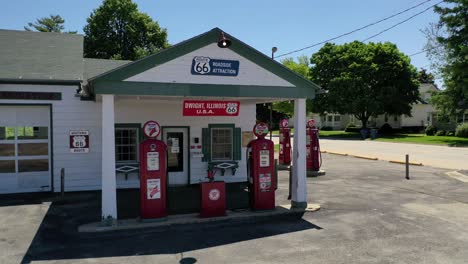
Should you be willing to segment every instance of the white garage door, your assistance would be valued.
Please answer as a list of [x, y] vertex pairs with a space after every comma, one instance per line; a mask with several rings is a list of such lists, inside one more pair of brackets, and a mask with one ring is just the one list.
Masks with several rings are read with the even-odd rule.
[[50, 106], [8, 106], [4, 105], [0, 107], [0, 193], [36, 192], [41, 191], [49, 191], [51, 182], [51, 162], [50, 155], [51, 151], [50, 138]]

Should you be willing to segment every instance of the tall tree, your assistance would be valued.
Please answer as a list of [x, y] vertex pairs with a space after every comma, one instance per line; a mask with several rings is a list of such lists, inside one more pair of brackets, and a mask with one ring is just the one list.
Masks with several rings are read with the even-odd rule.
[[[306, 55], [298, 57], [296, 61], [292, 58], [287, 58], [280, 61], [286, 67], [307, 79], [310, 80], [309, 67], [309, 59]], [[294, 115], [294, 101], [284, 101], [280, 102], [273, 103], [273, 109], [286, 115], [290, 117]], [[312, 101], [307, 99], [307, 110], [308, 112], [312, 110]]]
[[421, 69], [418, 73], [418, 81], [421, 83], [425, 83], [434, 84], [435, 80], [434, 79], [434, 75], [432, 73], [428, 73], [426, 69], [422, 68]]
[[115, 59], [136, 60], [156, 52], [161, 49], [168, 47], [167, 36], [166, 29], [160, 28], [159, 24], [146, 14], [138, 11], [138, 6], [130, 0], [104, 0], [101, 6], [93, 11], [87, 21], [88, 24], [84, 27], [85, 36], [84, 43], [84, 49], [85, 57], [92, 58]]
[[434, 27], [440, 30], [435, 34], [435, 38], [428, 38], [428, 44], [433, 46], [437, 45], [443, 48], [444, 54], [442, 57], [444, 60], [440, 68], [444, 82], [445, 89], [440, 93], [433, 95], [432, 100], [441, 115], [446, 117], [455, 115], [463, 112], [468, 109], [468, 0], [444, 0], [450, 5], [442, 7], [436, 6], [434, 10], [440, 15], [439, 22]]
[[367, 123], [370, 117], [382, 114], [397, 115], [411, 115], [411, 104], [416, 102], [419, 98], [417, 74], [415, 67], [411, 65], [409, 57], [401, 53], [393, 43], [371, 43], [365, 44], [359, 41], [355, 41], [350, 43], [339, 45], [327, 43], [316, 53], [312, 55], [311, 62], [312, 66], [310, 72], [312, 80], [323, 88], [326, 92], [317, 95], [314, 105], [314, 110], [320, 113], [327, 112], [346, 114], [351, 114], [361, 121], [363, 129], [367, 127]]
[[[59, 15], [50, 15], [49, 17], [45, 17], [37, 19], [35, 23], [30, 22], [28, 25], [23, 28], [27, 31], [31, 31], [35, 30], [41, 32], [55, 32], [60, 33], [64, 30], [64, 26], [65, 20]], [[78, 32], [74, 31], [69, 31], [65, 33], [77, 34], [76, 33]]]

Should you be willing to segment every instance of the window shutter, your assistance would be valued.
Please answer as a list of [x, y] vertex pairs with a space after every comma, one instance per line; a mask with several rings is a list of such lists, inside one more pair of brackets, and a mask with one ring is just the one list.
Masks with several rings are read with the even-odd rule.
[[204, 156], [203, 156], [202, 160], [203, 162], [207, 162], [211, 161], [211, 141], [210, 132], [209, 128], [202, 128], [202, 151]]
[[242, 141], [241, 128], [236, 128], [238, 127], [234, 128], [233, 139], [233, 159], [236, 160], [241, 160], [242, 155], [241, 151], [242, 149], [242, 145], [241, 147]]

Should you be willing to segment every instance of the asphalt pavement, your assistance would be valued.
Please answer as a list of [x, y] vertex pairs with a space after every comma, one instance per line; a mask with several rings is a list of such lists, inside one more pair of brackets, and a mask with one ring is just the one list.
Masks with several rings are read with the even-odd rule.
[[[410, 181], [404, 178], [404, 166], [383, 161], [374, 161], [334, 155], [323, 154], [323, 169], [328, 173], [324, 176], [307, 179], [308, 197], [309, 202], [322, 204], [319, 212], [306, 213], [300, 220], [267, 220], [263, 222], [233, 224], [227, 223], [208, 225], [190, 225], [160, 230], [156, 228], [90, 234], [78, 233], [76, 227], [89, 220], [86, 214], [100, 209], [88, 206], [86, 192], [81, 200], [61, 204], [43, 199], [40, 203], [10, 202], [6, 199], [0, 199], [0, 263], [233, 263], [465, 263], [468, 258], [468, 184], [447, 176], [447, 170], [424, 166], [410, 168]], [[277, 199], [278, 204], [286, 202], [288, 181], [287, 172], [281, 171]]]

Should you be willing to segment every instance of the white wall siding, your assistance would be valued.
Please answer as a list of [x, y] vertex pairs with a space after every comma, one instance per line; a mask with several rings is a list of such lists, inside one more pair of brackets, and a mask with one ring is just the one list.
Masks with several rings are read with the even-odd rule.
[[[60, 191], [60, 169], [65, 167], [65, 191], [90, 190], [100, 189], [101, 183], [101, 111], [100, 103], [92, 101], [81, 101], [79, 97], [75, 97], [77, 85], [38, 85], [0, 84], [0, 91], [49, 92], [58, 92], [62, 93], [62, 101], [34, 100], [0, 100], [0, 104], [52, 104], [52, 120], [53, 158], [53, 165], [54, 183], [55, 191]], [[89, 153], [70, 153], [69, 146], [69, 130], [88, 130], [90, 134], [90, 149]]]
[[[270, 86], [281, 86], [294, 87], [294, 85], [259, 66], [253, 62], [245, 58], [229, 49], [224, 49], [217, 47], [217, 43], [213, 43], [204, 47], [165, 63], [126, 79], [125, 81], [144, 82], [179, 83], [219, 84], [230, 85], [247, 85]], [[235, 60], [240, 61], [238, 76], [233, 77], [221, 76], [191, 75], [191, 71], [192, 61], [195, 56], [200, 56], [209, 57], [212, 59]], [[223, 88], [228, 90], [228, 87]]]
[[428, 123], [427, 118], [429, 114], [435, 112], [435, 110], [432, 105], [428, 104], [416, 104], [412, 106], [412, 117], [404, 116], [402, 117], [401, 124], [402, 127], [409, 126], [426, 126]]
[[[52, 135], [54, 187], [55, 192], [60, 191], [60, 169], [65, 167], [65, 191], [97, 190], [101, 188], [101, 101], [82, 101], [79, 97], [75, 97], [77, 86], [43, 85], [0, 84], [0, 91], [25, 91], [58, 92], [62, 93], [62, 101], [32, 100], [0, 100], [0, 104], [52, 104]], [[239, 116], [235, 117], [182, 117], [182, 99], [160, 100], [154, 98], [137, 100], [137, 98], [125, 99], [116, 97], [115, 106], [115, 123], [137, 123], [141, 125], [148, 120], [157, 120], [161, 126], [190, 126], [189, 142], [193, 142], [194, 137], [202, 138], [202, 129], [210, 124], [231, 123], [245, 131], [251, 131], [256, 121], [256, 105], [252, 103], [245, 103], [241, 101]], [[69, 130], [88, 130], [90, 135], [90, 148], [89, 153], [70, 153], [69, 146]], [[190, 156], [190, 183], [195, 184], [206, 180], [207, 162], [201, 162], [201, 158], [194, 158]], [[242, 148], [242, 159], [239, 163], [239, 168], [233, 177], [228, 169], [223, 177], [218, 172], [215, 178], [229, 182], [246, 181], [246, 165], [245, 148]], [[118, 173], [117, 178], [117, 188], [139, 188], [138, 174], [131, 172], [126, 180], [124, 174]]]
[[[115, 105], [115, 115], [116, 123], [137, 123], [142, 124], [149, 120], [155, 120], [162, 126], [190, 126], [189, 142], [193, 142], [193, 138], [197, 137], [202, 141], [202, 127], [208, 127], [208, 124], [233, 123], [243, 131], [251, 131], [256, 122], [256, 104], [245, 104], [241, 102], [239, 116], [235, 117], [184, 117], [182, 114], [182, 100], [175, 100], [171, 101], [163, 100], [141, 100], [117, 99]], [[201, 161], [201, 158], [192, 158], [190, 154], [190, 183], [194, 184], [206, 180], [207, 172], [207, 163]], [[246, 181], [247, 177], [246, 175], [245, 148], [242, 148], [242, 159], [239, 163], [239, 168], [232, 177], [230, 170], [226, 170], [225, 176], [220, 176], [219, 171], [216, 175], [216, 178], [227, 182]], [[132, 186], [131, 182], [125, 183], [122, 177], [118, 181], [119, 186], [123, 185]], [[138, 181], [132, 176], [131, 180], [135, 188], [138, 186]]]

